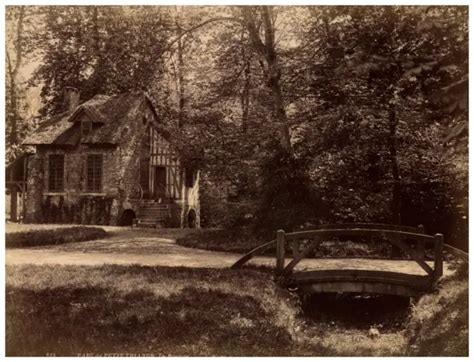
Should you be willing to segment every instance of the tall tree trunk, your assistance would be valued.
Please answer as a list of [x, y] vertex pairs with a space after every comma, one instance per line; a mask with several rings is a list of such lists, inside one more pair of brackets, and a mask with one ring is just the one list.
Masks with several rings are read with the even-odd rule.
[[244, 58], [245, 63], [244, 78], [244, 83], [241, 94], [241, 98], [242, 120], [242, 132], [246, 133], [248, 129], [248, 124], [250, 100], [250, 76], [251, 78], [250, 69], [250, 60]]
[[277, 54], [275, 50], [275, 30], [272, 15], [272, 6], [261, 6], [257, 9], [260, 14], [264, 31], [264, 39], [260, 39], [260, 33], [255, 20], [256, 10], [247, 6], [242, 8], [242, 11], [253, 47], [260, 56], [265, 65], [265, 70], [267, 81], [267, 85], [270, 90], [272, 98], [274, 117], [279, 129], [280, 139], [280, 144], [288, 153], [292, 153], [289, 129], [282, 90], [281, 83], [281, 72]]
[[10, 96], [9, 110], [10, 128], [11, 126], [9, 141], [11, 147], [17, 144], [18, 140], [17, 133], [19, 132], [17, 131], [18, 125], [17, 127], [18, 114], [16, 81], [11, 72], [9, 75], [10, 81], [9, 97]]
[[24, 12], [25, 7], [20, 5], [16, 31], [15, 48], [15, 64], [13, 65], [7, 49], [7, 68], [9, 79], [10, 87], [9, 91], [10, 101], [9, 117], [10, 121], [11, 132], [9, 141], [11, 146], [17, 145], [18, 141], [18, 93], [18, 87], [17, 78], [19, 70], [22, 64], [23, 54], [23, 22], [25, 13]]
[[391, 164], [393, 186], [392, 187], [392, 203], [391, 207], [392, 211], [392, 222], [395, 224], [401, 224], [401, 180], [399, 166], [398, 162], [397, 143], [397, 138], [396, 134], [398, 123], [397, 115], [394, 104], [390, 103], [389, 108], [389, 148]]
[[178, 64], [177, 68], [178, 88], [178, 127], [181, 127], [183, 125], [183, 121], [185, 102], [185, 95], [184, 72], [183, 44], [182, 39], [183, 31], [182, 29], [178, 6], [175, 6], [176, 15], [175, 19], [175, 23], [177, 28], [177, 35], [178, 39], [177, 46], [177, 50]]

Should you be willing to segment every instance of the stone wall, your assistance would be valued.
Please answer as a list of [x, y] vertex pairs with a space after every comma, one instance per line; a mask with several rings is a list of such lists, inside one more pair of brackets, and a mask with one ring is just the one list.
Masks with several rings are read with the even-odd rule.
[[[36, 154], [29, 156], [28, 171], [28, 189], [26, 201], [26, 222], [57, 223], [115, 224], [119, 214], [119, 185], [116, 181], [120, 166], [119, 154], [115, 148], [109, 147], [91, 147], [87, 145], [79, 145], [78, 147], [66, 149], [47, 147], [42, 146], [37, 148]], [[86, 188], [87, 176], [87, 154], [103, 154], [102, 192], [88, 192]], [[49, 158], [50, 154], [64, 154], [64, 190], [60, 192], [55, 192], [48, 190], [49, 171]]]
[[25, 199], [25, 222], [30, 223], [41, 222], [41, 211], [44, 182], [44, 155], [38, 152], [35, 154], [28, 155], [28, 168], [27, 172], [28, 176], [27, 181], [27, 193]]
[[178, 201], [179, 208], [178, 209], [180, 212], [180, 224], [181, 228], [188, 227], [187, 223], [189, 211], [193, 209], [196, 214], [196, 228], [200, 228], [200, 201], [199, 197], [200, 193], [200, 173], [201, 172], [197, 171], [195, 181], [193, 187], [187, 187], [183, 184], [182, 199]]

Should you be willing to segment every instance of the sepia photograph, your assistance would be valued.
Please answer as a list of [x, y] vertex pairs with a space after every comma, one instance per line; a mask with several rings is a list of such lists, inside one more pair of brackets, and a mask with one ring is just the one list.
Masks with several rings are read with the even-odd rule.
[[285, 4], [220, 5], [24, 5], [6, 3], [4, 13], [5, 247], [5, 356], [10, 357], [375, 357], [469, 356], [468, 168], [468, 5], [302, 5]]

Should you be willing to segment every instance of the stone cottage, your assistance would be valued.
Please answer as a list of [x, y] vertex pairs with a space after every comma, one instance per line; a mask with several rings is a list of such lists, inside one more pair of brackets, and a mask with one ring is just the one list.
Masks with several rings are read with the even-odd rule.
[[26, 192], [24, 216], [25, 222], [101, 224], [106, 225], [145, 225], [157, 227], [199, 227], [200, 221], [199, 196], [199, 170], [183, 167], [173, 147], [170, 135], [165, 132], [150, 99], [144, 93], [126, 93], [113, 96], [98, 95], [79, 105], [79, 93], [73, 88], [66, 88], [65, 93], [66, 111], [47, 120], [23, 142], [32, 148], [26, 159]]

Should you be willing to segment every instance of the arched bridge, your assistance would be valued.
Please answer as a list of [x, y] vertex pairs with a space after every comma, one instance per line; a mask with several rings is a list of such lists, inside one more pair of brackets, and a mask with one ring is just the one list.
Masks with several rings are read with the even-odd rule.
[[[276, 239], [257, 247], [245, 255], [231, 267], [235, 269], [239, 268], [255, 256], [272, 249], [275, 253], [276, 265], [275, 273], [279, 281], [286, 286], [298, 288], [303, 291], [311, 293], [324, 292], [349, 292], [387, 294], [409, 296], [419, 294], [430, 290], [443, 274], [443, 234], [437, 234], [433, 236], [425, 234], [421, 226], [417, 228], [379, 224], [337, 224], [335, 225], [322, 225], [316, 230], [311, 230], [287, 233], [282, 230], [277, 231]], [[384, 256], [375, 257], [370, 255], [323, 258], [316, 252], [323, 243], [362, 239], [372, 245], [382, 244], [384, 240], [396, 248], [397, 252], [386, 252]]]

